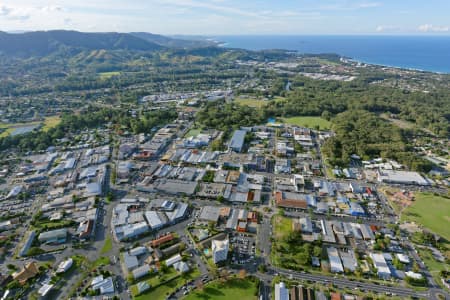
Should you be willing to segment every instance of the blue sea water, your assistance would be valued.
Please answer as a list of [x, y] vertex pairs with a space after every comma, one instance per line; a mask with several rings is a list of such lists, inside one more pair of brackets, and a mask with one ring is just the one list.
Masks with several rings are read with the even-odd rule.
[[324, 53], [335, 53], [359, 61], [372, 64], [444, 73], [450, 73], [450, 36], [219, 36], [214, 39], [224, 43], [224, 47], [237, 48], [241, 48], [250, 50], [279, 49], [293, 50], [303, 53], [315, 54]]

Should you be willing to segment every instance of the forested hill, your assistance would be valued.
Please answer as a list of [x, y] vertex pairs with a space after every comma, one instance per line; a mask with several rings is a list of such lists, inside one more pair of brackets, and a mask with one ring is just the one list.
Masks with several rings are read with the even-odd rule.
[[44, 56], [52, 54], [59, 51], [92, 50], [102, 49], [105, 50], [123, 50], [146, 51], [153, 51], [163, 49], [164, 47], [154, 42], [137, 37], [131, 34], [123, 33], [85, 33], [74, 31], [54, 30], [56, 31], [42, 31], [30, 32], [19, 34], [13, 34], [0, 32], [0, 53], [17, 56]]
[[171, 48], [183, 48], [187, 49], [191, 48], [200, 48], [207, 47], [216, 46], [216, 43], [208, 40], [192, 39], [191, 40], [185, 39], [174, 38], [161, 35], [144, 32], [131, 32], [130, 34], [134, 36], [150, 42], [155, 43], [161, 46]]

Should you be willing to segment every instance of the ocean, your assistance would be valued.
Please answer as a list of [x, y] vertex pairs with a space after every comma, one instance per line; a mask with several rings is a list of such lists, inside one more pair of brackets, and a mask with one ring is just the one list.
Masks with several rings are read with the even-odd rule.
[[224, 47], [235, 48], [241, 48], [250, 50], [279, 49], [294, 50], [300, 53], [316, 54], [323, 53], [335, 53], [361, 62], [379, 65], [444, 73], [450, 73], [450, 36], [265, 36], [262, 35], [258, 36], [220, 36], [213, 38], [222, 43]]

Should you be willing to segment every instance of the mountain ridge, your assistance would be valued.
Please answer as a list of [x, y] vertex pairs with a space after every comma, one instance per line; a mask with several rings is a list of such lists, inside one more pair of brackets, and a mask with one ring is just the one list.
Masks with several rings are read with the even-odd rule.
[[138, 33], [120, 33], [116, 32], [94, 33], [90, 33], [66, 30], [51, 30], [49, 31], [37, 31], [18, 33], [9, 33], [0, 31], [0, 53], [5, 55], [14, 56], [44, 56], [63, 51], [66, 52], [79, 52], [85, 50], [120, 50], [143, 51], [155, 51], [170, 48], [199, 48], [211, 45], [207, 42], [177, 39], [155, 34], [142, 32]]

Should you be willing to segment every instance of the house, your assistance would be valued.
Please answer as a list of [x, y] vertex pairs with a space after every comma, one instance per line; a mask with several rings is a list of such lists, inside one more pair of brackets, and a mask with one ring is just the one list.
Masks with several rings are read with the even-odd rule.
[[227, 239], [223, 240], [212, 240], [212, 257], [215, 264], [216, 264], [227, 259], [229, 246], [229, 241], [230, 240]]

